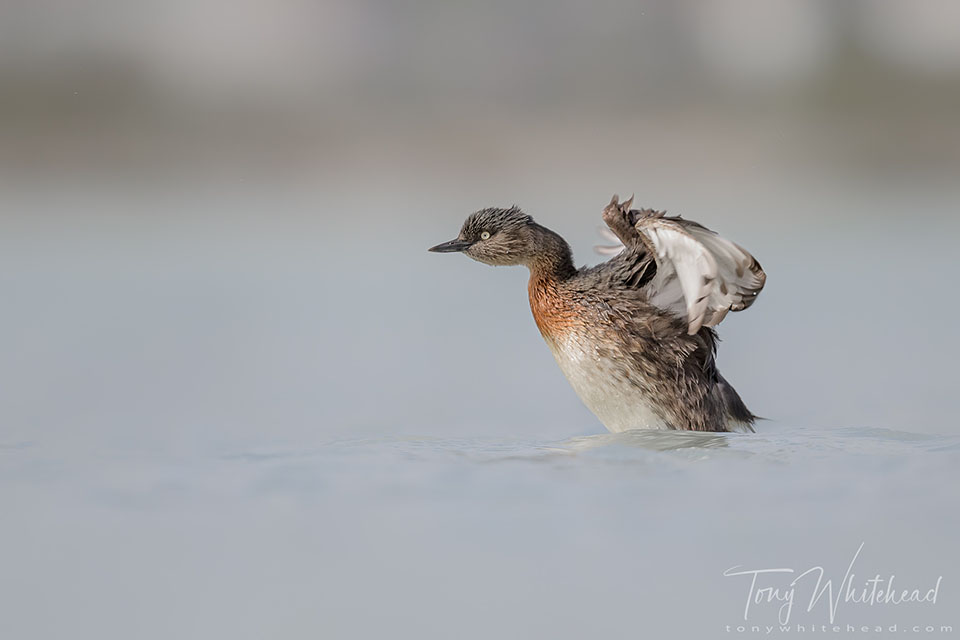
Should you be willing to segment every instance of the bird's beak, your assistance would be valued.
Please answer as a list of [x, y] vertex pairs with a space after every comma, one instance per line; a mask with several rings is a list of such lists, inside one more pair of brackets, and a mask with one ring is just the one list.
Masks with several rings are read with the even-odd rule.
[[458, 252], [464, 251], [472, 245], [473, 243], [456, 239], [430, 248], [428, 251], [441, 253]]

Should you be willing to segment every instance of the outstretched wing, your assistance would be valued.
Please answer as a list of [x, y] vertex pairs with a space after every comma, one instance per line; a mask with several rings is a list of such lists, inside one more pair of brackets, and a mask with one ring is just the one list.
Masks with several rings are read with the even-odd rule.
[[699, 224], [677, 217], [667, 217], [662, 213], [646, 210], [629, 212], [637, 217], [634, 225], [657, 262], [657, 273], [643, 288], [652, 304], [687, 318], [689, 335], [696, 334], [702, 326], [712, 327], [720, 323], [729, 311], [737, 311], [750, 307], [764, 286], [766, 275], [754, 257], [742, 248]]

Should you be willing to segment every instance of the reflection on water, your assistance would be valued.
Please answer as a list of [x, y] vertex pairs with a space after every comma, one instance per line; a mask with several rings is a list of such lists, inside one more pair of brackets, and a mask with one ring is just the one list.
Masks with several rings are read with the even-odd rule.
[[757, 434], [646, 430], [596, 434], [554, 441], [496, 438], [391, 437], [335, 440], [310, 449], [247, 451], [222, 455], [222, 460], [258, 464], [284, 464], [288, 462], [371, 456], [393, 456], [409, 460], [459, 460], [479, 462], [524, 461], [536, 462], [561, 457], [600, 460], [659, 459], [649, 454], [656, 452], [675, 453], [692, 462], [701, 459], [739, 459], [747, 455], [769, 461], [802, 460], [854, 456], [900, 456], [922, 452], [945, 453], [956, 451], [960, 445], [960, 436], [916, 433], [882, 428], [840, 428], [830, 429], [780, 426], [762, 428]]
[[728, 434], [690, 432], [686, 431], [670, 431], [632, 430], [627, 432], [594, 435], [575, 438], [565, 441], [566, 447], [574, 451], [579, 451], [603, 447], [635, 447], [657, 451], [666, 451], [692, 447], [697, 448], [715, 448], [728, 446]]

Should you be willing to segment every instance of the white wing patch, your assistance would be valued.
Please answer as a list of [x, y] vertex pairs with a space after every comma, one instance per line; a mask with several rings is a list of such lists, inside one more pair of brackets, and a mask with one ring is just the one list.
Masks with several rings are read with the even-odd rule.
[[698, 332], [702, 326], [715, 326], [731, 311], [739, 311], [751, 305], [764, 285], [766, 276], [759, 264], [747, 251], [698, 224], [680, 219], [667, 219], [658, 214], [641, 217], [637, 220], [635, 228], [646, 237], [654, 251], [658, 269], [656, 275], [645, 287], [652, 304], [686, 317], [689, 323], [688, 332], [692, 335]]

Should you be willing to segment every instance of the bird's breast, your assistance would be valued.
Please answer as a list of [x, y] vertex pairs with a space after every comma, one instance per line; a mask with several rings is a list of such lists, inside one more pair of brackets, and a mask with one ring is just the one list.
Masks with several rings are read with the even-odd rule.
[[538, 328], [545, 339], [561, 339], [568, 334], [582, 327], [584, 321], [583, 314], [578, 312], [576, 301], [567, 292], [563, 291], [556, 281], [550, 279], [531, 277], [528, 289], [531, 310]]
[[623, 356], [618, 344], [619, 337], [612, 327], [605, 326], [601, 318], [554, 283], [531, 280], [529, 293], [532, 312], [537, 325], [560, 368], [579, 397], [610, 431], [616, 432], [636, 428], [666, 429], [665, 422], [656, 410], [645, 379], [629, 358]]
[[544, 336], [560, 368], [574, 390], [583, 402], [612, 433], [632, 429], [663, 429], [668, 428], [662, 412], [657, 409], [657, 399], [652, 391], [653, 387], [639, 369], [618, 350], [609, 348], [608, 344], [592, 335], [573, 332], [569, 332], [559, 340]]

